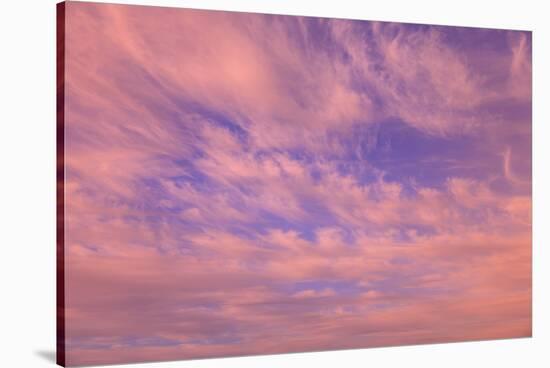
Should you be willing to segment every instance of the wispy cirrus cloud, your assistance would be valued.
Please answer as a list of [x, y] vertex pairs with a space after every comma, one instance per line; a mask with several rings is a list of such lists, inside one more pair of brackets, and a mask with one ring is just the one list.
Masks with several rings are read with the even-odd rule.
[[524, 336], [531, 335], [531, 306], [530, 33], [522, 32], [99, 4], [67, 3], [66, 190], [67, 355], [69, 364], [94, 364], [361, 347]]

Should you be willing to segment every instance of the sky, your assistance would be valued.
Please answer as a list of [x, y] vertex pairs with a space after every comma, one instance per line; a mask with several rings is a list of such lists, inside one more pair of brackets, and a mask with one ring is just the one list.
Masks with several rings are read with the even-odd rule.
[[67, 365], [86, 365], [342, 349], [531, 336], [531, 36], [530, 32], [88, 3], [66, 3], [65, 66], [65, 315]]

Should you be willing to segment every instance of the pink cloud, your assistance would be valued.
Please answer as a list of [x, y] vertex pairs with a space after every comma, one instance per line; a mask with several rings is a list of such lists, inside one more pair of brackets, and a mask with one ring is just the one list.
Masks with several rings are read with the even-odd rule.
[[[68, 363], [74, 365], [285, 352], [529, 336], [531, 332], [531, 236], [530, 111], [530, 37], [523, 33], [461, 29], [452, 34], [447, 28], [190, 10], [73, 3], [67, 5], [66, 185], [66, 327]], [[474, 38], [497, 35], [501, 49], [453, 42], [467, 34]], [[408, 172], [403, 163], [415, 167]]]

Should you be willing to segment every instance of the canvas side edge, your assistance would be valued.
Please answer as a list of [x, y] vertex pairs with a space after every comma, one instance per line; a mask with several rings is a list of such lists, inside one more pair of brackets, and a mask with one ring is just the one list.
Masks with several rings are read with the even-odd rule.
[[57, 216], [56, 224], [56, 287], [56, 363], [62, 366], [66, 365], [65, 342], [65, 260], [65, 238], [64, 183], [65, 178], [64, 171], [65, 166], [64, 153], [65, 86], [65, 26], [66, 6], [65, 2], [56, 4], [56, 218]]

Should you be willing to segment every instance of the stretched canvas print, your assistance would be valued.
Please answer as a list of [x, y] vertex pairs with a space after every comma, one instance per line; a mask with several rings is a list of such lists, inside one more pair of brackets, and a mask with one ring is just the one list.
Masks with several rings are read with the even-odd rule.
[[531, 32], [142, 6], [67, 2], [58, 4], [58, 364], [73, 366], [297, 352], [523, 337], [531, 336]]

